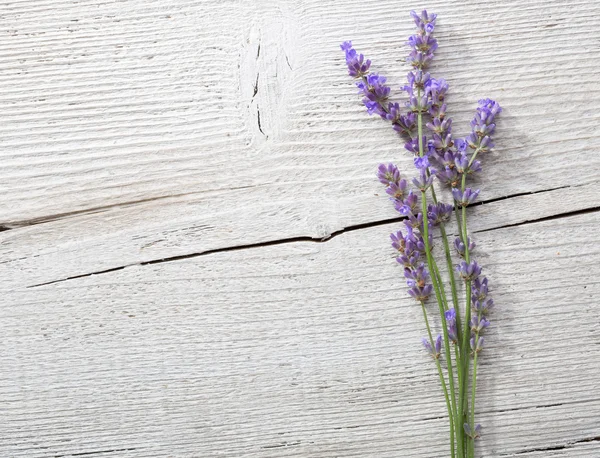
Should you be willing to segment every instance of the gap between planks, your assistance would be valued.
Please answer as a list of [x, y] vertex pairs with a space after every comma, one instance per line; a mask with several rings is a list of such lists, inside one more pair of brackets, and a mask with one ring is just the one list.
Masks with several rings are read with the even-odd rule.
[[[34, 288], [91, 276], [110, 273], [124, 269], [128, 267], [150, 265], [176, 261], [225, 252], [236, 251], [300, 242], [323, 243], [343, 234], [355, 231], [401, 222], [406, 217], [396, 217], [348, 226], [333, 232], [324, 237], [298, 236], [253, 243], [219, 248], [186, 254], [160, 258], [152, 260], [128, 264], [98, 271], [75, 275], [60, 279], [30, 285], [25, 288]], [[486, 229], [474, 230], [473, 233], [487, 232], [541, 222], [576, 216], [599, 211], [600, 205], [595, 207], [563, 212], [548, 216], [536, 218], [515, 223], [502, 225]], [[570, 188], [578, 186], [563, 186], [559, 187], [532, 192], [519, 193], [478, 202], [470, 206], [474, 207], [519, 197]], [[1, 230], [10, 230], [4, 228]]]

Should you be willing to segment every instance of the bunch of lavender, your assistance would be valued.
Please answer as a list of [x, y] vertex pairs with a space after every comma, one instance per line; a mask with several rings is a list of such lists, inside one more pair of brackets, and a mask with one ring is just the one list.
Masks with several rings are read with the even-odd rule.
[[[416, 34], [409, 37], [410, 52], [407, 59], [413, 68], [408, 74], [407, 84], [400, 88], [408, 95], [404, 107], [389, 100], [390, 90], [385, 77], [371, 72], [371, 61], [357, 53], [350, 42], [342, 43], [341, 48], [345, 53], [349, 74], [357, 80], [356, 85], [369, 114], [376, 114], [388, 121], [403, 139], [405, 149], [413, 153], [417, 176], [411, 180], [413, 190], [394, 164], [380, 164], [377, 175], [398, 212], [404, 216], [404, 229], [391, 234], [392, 247], [398, 252], [397, 262], [402, 266], [410, 295], [420, 304], [427, 332], [422, 344], [436, 364], [449, 415], [451, 457], [463, 458], [474, 457], [474, 444], [480, 433], [481, 426], [475, 423], [475, 402], [478, 356], [484, 346], [483, 334], [490, 324], [488, 316], [494, 301], [488, 297], [488, 280], [481, 274], [482, 268], [470, 257], [475, 245], [467, 230], [467, 207], [475, 201], [480, 192], [467, 186], [468, 177], [481, 171], [479, 156], [493, 148], [491, 137], [495, 129], [495, 117], [502, 111], [498, 103], [489, 99], [480, 100], [471, 124], [471, 133], [465, 138], [452, 138], [452, 120], [446, 114], [447, 109], [445, 101], [449, 86], [445, 80], [432, 77], [426, 70], [433, 58], [438, 45], [433, 35], [437, 15], [423, 11], [420, 15], [411, 11], [417, 29]], [[433, 250], [433, 230], [440, 231], [451, 294], [449, 298]], [[441, 320], [441, 333], [434, 337], [429, 322], [426, 304], [432, 296], [436, 299]], [[454, 264], [446, 226], [455, 212], [458, 234], [453, 243], [459, 262]], [[451, 188], [453, 204], [439, 202], [432, 184], [436, 181]], [[459, 298], [459, 278], [464, 283], [465, 299], [462, 308]], [[471, 388], [470, 397], [468, 392], [469, 380]]]

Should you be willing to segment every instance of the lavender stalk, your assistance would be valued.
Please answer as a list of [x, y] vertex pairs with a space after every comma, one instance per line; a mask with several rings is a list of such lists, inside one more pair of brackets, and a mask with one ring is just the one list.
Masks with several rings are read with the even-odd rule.
[[[493, 303], [488, 294], [487, 279], [481, 276], [481, 267], [469, 256], [475, 245], [468, 235], [466, 208], [478, 198], [479, 191], [466, 187], [467, 177], [482, 170], [478, 155], [489, 151], [493, 146], [491, 135], [495, 129], [494, 117], [502, 111], [497, 103], [489, 99], [481, 100], [471, 125], [471, 134], [464, 139], [453, 139], [452, 121], [446, 114], [446, 94], [449, 88], [445, 80], [433, 78], [426, 70], [438, 45], [433, 33], [437, 16], [423, 11], [420, 15], [411, 11], [418, 32], [407, 39], [411, 50], [406, 60], [414, 68], [408, 75], [408, 84], [402, 87], [408, 96], [405, 115], [399, 103], [390, 101], [391, 90], [385, 77], [370, 72], [371, 61], [355, 51], [350, 42], [342, 43], [349, 75], [357, 79], [356, 85], [369, 114], [376, 114], [388, 121], [404, 140], [404, 148], [413, 154], [417, 175], [412, 181], [416, 191], [409, 189], [409, 183], [393, 164], [379, 166], [378, 175], [397, 211], [404, 216], [405, 232], [399, 231], [391, 235], [392, 245], [398, 252], [397, 261], [403, 267], [409, 293], [421, 306], [428, 336], [422, 343], [435, 361], [448, 411], [450, 431], [450, 450], [452, 458], [474, 458], [475, 440], [480, 434], [481, 426], [475, 423], [475, 405], [478, 356], [485, 342], [482, 334], [489, 325], [487, 314]], [[451, 292], [451, 309], [441, 273], [434, 256], [433, 233], [436, 227], [440, 231]], [[441, 324], [441, 334], [434, 340], [425, 306], [433, 293], [437, 303]], [[454, 268], [446, 226], [454, 210], [459, 234], [453, 244], [461, 260]], [[439, 202], [433, 187], [434, 181], [450, 187], [454, 205]], [[455, 271], [464, 281], [466, 293], [463, 316], [459, 299]], [[439, 359], [444, 354], [447, 382]], [[469, 372], [471, 354], [473, 358], [472, 379]], [[470, 408], [467, 390], [471, 378]], [[428, 129], [429, 139], [424, 132], [424, 126]], [[454, 360], [450, 347], [454, 345]]]

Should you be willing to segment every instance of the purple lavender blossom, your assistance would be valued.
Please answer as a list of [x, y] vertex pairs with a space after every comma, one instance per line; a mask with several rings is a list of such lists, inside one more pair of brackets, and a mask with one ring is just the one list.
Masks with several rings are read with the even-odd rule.
[[381, 163], [378, 168], [377, 176], [380, 182], [388, 186], [395, 183], [396, 185], [400, 181], [401, 177], [398, 168], [393, 164], [391, 163], [387, 165]]
[[[436, 172], [436, 176], [440, 182], [446, 185], [450, 186], [454, 188], [460, 185], [461, 176], [458, 173], [455, 167], [445, 166], [443, 169]], [[446, 157], [451, 153], [446, 153]]]
[[472, 299], [482, 301], [488, 296], [489, 289], [488, 288], [488, 279], [485, 277], [480, 277], [475, 279], [471, 285], [472, 291]]
[[464, 423], [463, 427], [465, 432], [467, 436], [473, 439], [480, 438], [481, 426], [480, 424], [476, 424], [474, 428], [474, 431], [472, 433], [470, 425], [468, 423]]
[[403, 135], [410, 136], [416, 127], [416, 117], [414, 113], [410, 112], [405, 115], [400, 115], [397, 119], [393, 124], [393, 128], [398, 132]]
[[[465, 245], [460, 237], [456, 237], [454, 241], [454, 246], [457, 252], [460, 257], [464, 258], [466, 249]], [[467, 237], [467, 244], [469, 252], [473, 251], [476, 246], [475, 242], [474, 242], [469, 238], [471, 237]]]
[[422, 263], [416, 268], [405, 268], [404, 275], [407, 280], [407, 286], [412, 287], [417, 286], [421, 288], [425, 286], [430, 278], [429, 272], [428, 272], [423, 263]]
[[400, 252], [404, 252], [405, 244], [405, 239], [403, 233], [400, 231], [398, 231], [395, 233], [390, 234], [390, 238], [392, 242], [391, 244], [393, 248]]
[[[412, 138], [412, 139], [404, 144], [404, 148], [418, 157], [420, 155], [418, 138]], [[426, 137], [424, 136], [423, 136], [423, 142], [425, 145], [426, 141]]]
[[453, 342], [453, 343], [457, 343], [458, 337], [457, 338], [456, 316], [456, 312], [454, 308], [450, 308], [449, 310], [445, 311], [445, 317], [447, 328], [448, 336], [449, 340]]
[[346, 59], [346, 63], [348, 67], [348, 72], [351, 77], [360, 78], [368, 74], [371, 63], [370, 59], [365, 61], [364, 54], [359, 54], [353, 49], [351, 41], [346, 41], [339, 46], [345, 53]]
[[476, 353], [478, 353], [483, 349], [484, 343], [484, 339], [482, 336], [478, 337], [472, 336], [470, 340], [470, 346], [472, 351]]
[[447, 204], [440, 202], [436, 204], [428, 204], [428, 217], [429, 221], [433, 226], [437, 226], [442, 223], [449, 221], [450, 217], [452, 213], [453, 209], [452, 205]]
[[462, 261], [459, 265], [456, 266], [456, 270], [465, 281], [472, 281], [476, 279], [480, 275], [481, 271], [481, 267], [477, 264], [476, 260], [466, 264], [466, 261]]
[[473, 309], [483, 316], [487, 315], [494, 306], [494, 302], [492, 298], [488, 298], [484, 300], [476, 300], [472, 301], [473, 303]]
[[401, 202], [407, 196], [408, 190], [408, 184], [406, 180], [402, 179], [397, 183], [391, 183], [386, 190], [386, 193], [392, 197], [395, 202]]
[[412, 228], [413, 229], [422, 230], [423, 226], [423, 214], [419, 213], [416, 215], [412, 213], [411, 213], [407, 215], [408, 219], [404, 221], [404, 224], [408, 227]]
[[408, 294], [412, 297], [419, 302], [423, 302], [427, 300], [431, 294], [433, 290], [433, 285], [427, 285], [422, 288], [417, 286], [412, 287], [408, 290]]
[[425, 192], [433, 183], [434, 175], [427, 175], [427, 168], [420, 168], [420, 172], [418, 177], [413, 178], [412, 182], [417, 188], [423, 192]]
[[368, 114], [378, 114], [382, 116], [386, 115], [386, 104], [390, 91], [390, 87], [386, 85], [386, 78], [376, 74], [370, 74], [363, 78], [363, 81], [359, 82], [356, 84], [360, 92], [364, 95], [363, 102], [367, 109]]
[[452, 188], [452, 194], [457, 205], [463, 207], [467, 206], [475, 201], [475, 200], [479, 194], [480, 190], [473, 190], [470, 188], [466, 188], [463, 193], [459, 188]]
[[482, 331], [487, 328], [490, 324], [490, 323], [486, 318], [482, 316], [481, 319], [479, 316], [475, 315], [476, 316], [473, 316], [470, 323], [471, 327], [471, 331], [475, 333], [476, 332], [478, 333]]
[[498, 103], [490, 99], [481, 99], [479, 103], [476, 113], [471, 123], [472, 133], [465, 139], [467, 143], [472, 149], [483, 152], [487, 152], [494, 146], [491, 140], [491, 136], [495, 129], [495, 116], [501, 112], [502, 110]]
[[429, 159], [427, 155], [420, 157], [422, 156], [416, 157], [414, 159], [414, 163], [415, 167], [419, 170], [426, 170], [430, 165]]
[[410, 214], [411, 213], [416, 213], [419, 207], [420, 200], [418, 194], [414, 193], [413, 191], [409, 191], [409, 192], [405, 199], [404, 200], [404, 204], [408, 209]]
[[424, 9], [420, 16], [413, 11], [411, 14], [417, 26], [417, 34], [409, 37], [408, 43], [412, 50], [406, 60], [414, 67], [421, 70], [425, 68], [433, 58], [433, 53], [437, 48], [437, 41], [431, 36], [434, 30], [436, 14], [429, 14]]
[[422, 338], [422, 343], [425, 349], [434, 359], [439, 359], [441, 352], [442, 336], [439, 334], [433, 343], [434, 347], [432, 347], [431, 342], [426, 338]]

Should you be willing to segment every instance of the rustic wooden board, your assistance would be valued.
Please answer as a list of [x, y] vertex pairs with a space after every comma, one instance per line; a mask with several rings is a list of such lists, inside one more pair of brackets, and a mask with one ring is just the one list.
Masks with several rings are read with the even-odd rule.
[[[185, 260], [128, 268], [110, 274], [88, 277], [8, 294], [3, 306], [2, 400], [3, 404], [1, 449], [9, 456], [66, 456], [112, 450], [117, 457], [129, 450], [131, 456], [321, 456], [427, 457], [446, 456], [444, 405], [431, 361], [420, 348], [419, 338], [424, 332], [420, 309], [407, 297], [386, 236], [397, 224], [348, 232], [323, 243], [301, 242], [207, 255]], [[599, 226], [598, 212], [480, 233], [477, 255], [492, 280], [497, 306], [482, 362], [478, 406], [479, 418], [486, 428], [480, 456], [527, 456], [526, 451], [562, 449], [564, 458], [579, 447], [595, 455], [600, 452], [598, 380], [600, 327], [594, 298], [600, 293], [596, 272], [600, 246], [589, 242], [589, 234]]]
[[[4, 296], [0, 326], [4, 345], [0, 383], [0, 457], [94, 456], [177, 457], [429, 457], [446, 456], [444, 411], [432, 369], [420, 349], [421, 318], [405, 295], [385, 239], [400, 222], [373, 176], [378, 162], [396, 161], [407, 172], [413, 167], [390, 126], [365, 115], [345, 70], [339, 43], [350, 38], [398, 88], [406, 72], [403, 44], [412, 27], [407, 11], [422, 6], [404, 1], [266, 1], [139, 0], [121, 1], [19, 0], [0, 4], [0, 103], [3, 108], [0, 139], [0, 289]], [[485, 157], [481, 204], [470, 209], [471, 228], [480, 243], [478, 255], [490, 273], [499, 305], [484, 362], [479, 408], [486, 431], [479, 450], [482, 457], [600, 457], [599, 326], [594, 299], [598, 297], [599, 113], [600, 4], [589, 0], [436, 2], [426, 6], [441, 15], [437, 34], [441, 45], [432, 72], [449, 80], [455, 132], [465, 134], [476, 100], [490, 95], [502, 103], [496, 151]]]
[[[403, 153], [396, 134], [379, 119], [368, 119], [345, 72], [339, 41], [352, 38], [397, 89], [406, 74], [404, 41], [412, 27], [407, 11], [416, 5], [382, 0], [373, 8], [364, 8], [364, 2], [277, 1], [267, 2], [184, 2], [147, 1], [75, 3], [59, 0], [50, 2], [12, 2], [1, 9], [6, 25], [0, 51], [0, 100], [3, 107], [0, 225], [28, 229], [2, 235], [1, 254], [22, 284], [35, 284], [137, 263], [233, 246], [304, 236], [320, 238], [352, 226], [396, 217], [372, 176], [378, 162], [396, 160], [404, 170], [411, 170], [411, 158]], [[457, 132], [465, 134], [476, 100], [486, 95], [500, 99], [505, 109], [499, 121], [498, 150], [485, 158], [486, 178], [480, 183], [483, 200], [578, 185], [595, 185], [600, 171], [597, 104], [600, 94], [594, 68], [600, 49], [594, 30], [600, 30], [600, 5], [587, 1], [564, 7], [564, 2], [535, 2], [434, 2], [429, 6], [440, 13], [438, 60], [432, 71], [451, 82], [451, 109]], [[581, 200], [557, 205], [592, 208], [599, 203]], [[554, 201], [538, 210], [538, 218], [555, 214]], [[36, 265], [52, 265], [52, 269], [30, 269], [33, 255]], [[564, 169], [577, 170], [576, 178]]]

